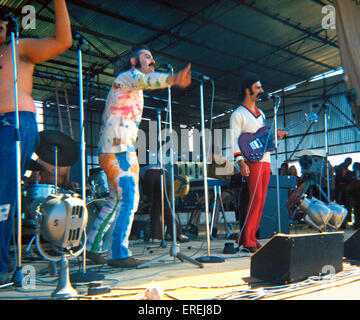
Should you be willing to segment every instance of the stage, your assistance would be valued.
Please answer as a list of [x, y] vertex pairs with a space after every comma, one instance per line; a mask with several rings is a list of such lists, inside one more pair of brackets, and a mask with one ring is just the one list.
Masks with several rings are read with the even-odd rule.
[[[359, 300], [360, 270], [359, 261], [343, 259], [343, 270], [337, 274], [315, 275], [304, 280], [285, 284], [277, 284], [250, 277], [251, 253], [244, 251], [236, 251], [230, 254], [223, 254], [225, 243], [234, 243], [234, 240], [225, 239], [220, 231], [219, 237], [210, 241], [210, 256], [225, 258], [225, 262], [215, 263], [203, 263], [203, 268], [187, 261], [181, 261], [169, 254], [172, 244], [171, 240], [166, 242], [166, 247], [162, 248], [159, 243], [150, 243], [139, 240], [130, 241], [130, 247], [135, 257], [141, 260], [154, 262], [146, 267], [137, 269], [116, 269], [106, 265], [102, 266], [92, 264], [88, 261], [86, 270], [87, 274], [103, 275], [104, 279], [96, 285], [98, 291], [89, 291], [89, 283], [73, 283], [73, 287], [77, 290], [78, 295], [70, 300], [86, 301], [95, 300], [144, 300], [151, 297], [161, 300], [171, 300], [182, 301], [186, 300], [199, 301], [258, 300]], [[23, 286], [16, 287], [12, 284], [0, 288], [0, 300], [55, 300], [51, 296], [57, 286], [58, 278], [55, 274], [56, 267], [36, 254], [34, 245], [32, 255], [23, 257], [22, 265], [29, 270], [36, 270], [35, 274], [25, 273]], [[206, 239], [202, 231], [198, 239], [182, 244], [177, 243], [182, 254], [193, 259], [200, 257], [208, 256], [208, 249]], [[291, 233], [299, 235], [317, 233], [315, 229], [303, 224], [290, 227]], [[81, 270], [82, 264], [80, 258], [71, 258], [69, 261], [70, 277]], [[356, 232], [349, 226], [344, 232], [344, 242]], [[265, 247], [270, 239], [262, 239], [261, 244]], [[163, 258], [159, 261], [154, 260], [159, 257]]]

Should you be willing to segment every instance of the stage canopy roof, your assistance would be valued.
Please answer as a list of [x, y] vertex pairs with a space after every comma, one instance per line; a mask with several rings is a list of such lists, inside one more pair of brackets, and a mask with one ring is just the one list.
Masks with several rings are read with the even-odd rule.
[[[158, 65], [163, 62], [171, 64], [176, 72], [181, 69], [190, 61], [192, 69], [210, 77], [213, 81], [215, 91], [213, 115], [218, 115], [239, 105], [238, 93], [241, 80], [245, 72], [250, 71], [258, 73], [261, 77], [264, 89], [269, 92], [275, 91], [312, 78], [317, 75], [341, 68], [336, 30], [322, 26], [327, 16], [322, 11], [325, 5], [331, 5], [330, 1], [312, 0], [289, 1], [285, 0], [258, 0], [254, 1], [236, 0], [185, 0], [181, 1], [163, 0], [67, 0], [72, 26], [88, 43], [81, 46], [84, 80], [84, 98], [89, 100], [85, 108], [96, 108], [101, 111], [104, 106], [104, 100], [114, 78], [112, 65], [133, 45], [146, 44], [150, 47]], [[63, 89], [64, 83], [69, 93], [70, 103], [77, 105], [79, 100], [78, 69], [78, 41], [74, 40], [72, 48], [50, 61], [36, 66], [33, 95], [36, 100], [55, 102], [55, 86], [59, 89], [61, 103], [65, 103]], [[44, 37], [52, 34], [54, 29], [54, 18], [53, 1], [0, 1], [19, 21], [21, 37]], [[200, 118], [200, 97], [199, 82], [194, 80], [188, 89], [172, 89], [173, 113], [174, 121], [188, 125], [198, 122]], [[167, 90], [145, 91], [145, 105], [162, 108], [166, 107]], [[33, 5], [36, 10], [36, 29], [23, 30], [21, 23], [26, 14], [20, 12], [25, 5]], [[212, 81], [204, 82], [206, 118], [210, 117], [210, 109], [213, 90]], [[143, 116], [155, 118], [155, 110], [146, 109]]]

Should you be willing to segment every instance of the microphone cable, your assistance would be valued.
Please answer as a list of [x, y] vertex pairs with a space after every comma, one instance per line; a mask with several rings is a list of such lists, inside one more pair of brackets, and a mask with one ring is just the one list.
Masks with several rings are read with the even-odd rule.
[[[260, 174], [262, 171], [263, 165], [263, 161], [260, 161], [260, 169], [259, 169], [253, 194], [251, 199], [248, 205], [248, 207], [245, 220], [244, 221], [243, 225], [240, 229], [240, 232], [238, 237], [239, 245], [239, 249], [241, 245], [241, 237], [247, 223], [248, 218], [252, 208], [256, 192], [257, 192], [258, 185], [260, 178]], [[264, 148], [264, 150], [266, 150], [270, 137], [272, 137], [271, 133], [273, 129], [275, 122], [275, 118], [274, 118], [270, 126], [270, 127]], [[265, 116], [264, 119], [265, 123], [267, 123]], [[278, 147], [277, 145], [276, 148]]]

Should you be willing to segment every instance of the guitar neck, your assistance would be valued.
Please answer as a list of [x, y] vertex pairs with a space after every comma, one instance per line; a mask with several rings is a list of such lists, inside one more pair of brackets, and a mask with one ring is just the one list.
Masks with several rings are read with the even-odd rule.
[[288, 132], [288, 131], [297, 127], [307, 122], [308, 120], [306, 119], [302, 119], [304, 120], [301, 120], [290, 125], [284, 129], [282, 130], [287, 132]]

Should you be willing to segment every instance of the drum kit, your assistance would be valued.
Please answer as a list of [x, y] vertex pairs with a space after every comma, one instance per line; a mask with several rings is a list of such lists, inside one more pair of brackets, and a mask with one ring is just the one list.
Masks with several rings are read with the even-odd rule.
[[[41, 160], [51, 165], [55, 166], [55, 185], [37, 183], [29, 184], [23, 184], [22, 197], [22, 219], [24, 219], [26, 225], [36, 229], [39, 225], [39, 216], [44, 213], [40, 212], [46, 210], [50, 213], [49, 204], [56, 203], [57, 208], [69, 203], [80, 203], [77, 201], [81, 199], [80, 193], [76, 190], [67, 190], [57, 186], [57, 171], [58, 167], [65, 167], [73, 165], [77, 162], [79, 155], [79, 150], [77, 144], [68, 136], [61, 132], [53, 130], [40, 131], [40, 142], [39, 146], [35, 152]], [[104, 171], [99, 168], [89, 170], [91, 171], [87, 183], [87, 190], [86, 203], [87, 217], [86, 232], [88, 233], [101, 209], [106, 203], [106, 198], [109, 194], [108, 183]], [[35, 161], [31, 160], [28, 170], [34, 172], [38, 172], [43, 169], [42, 165]], [[32, 240], [26, 250], [27, 253], [32, 243]], [[110, 239], [104, 242], [105, 247], [106, 245]], [[57, 201], [53, 202], [56, 197]]]

